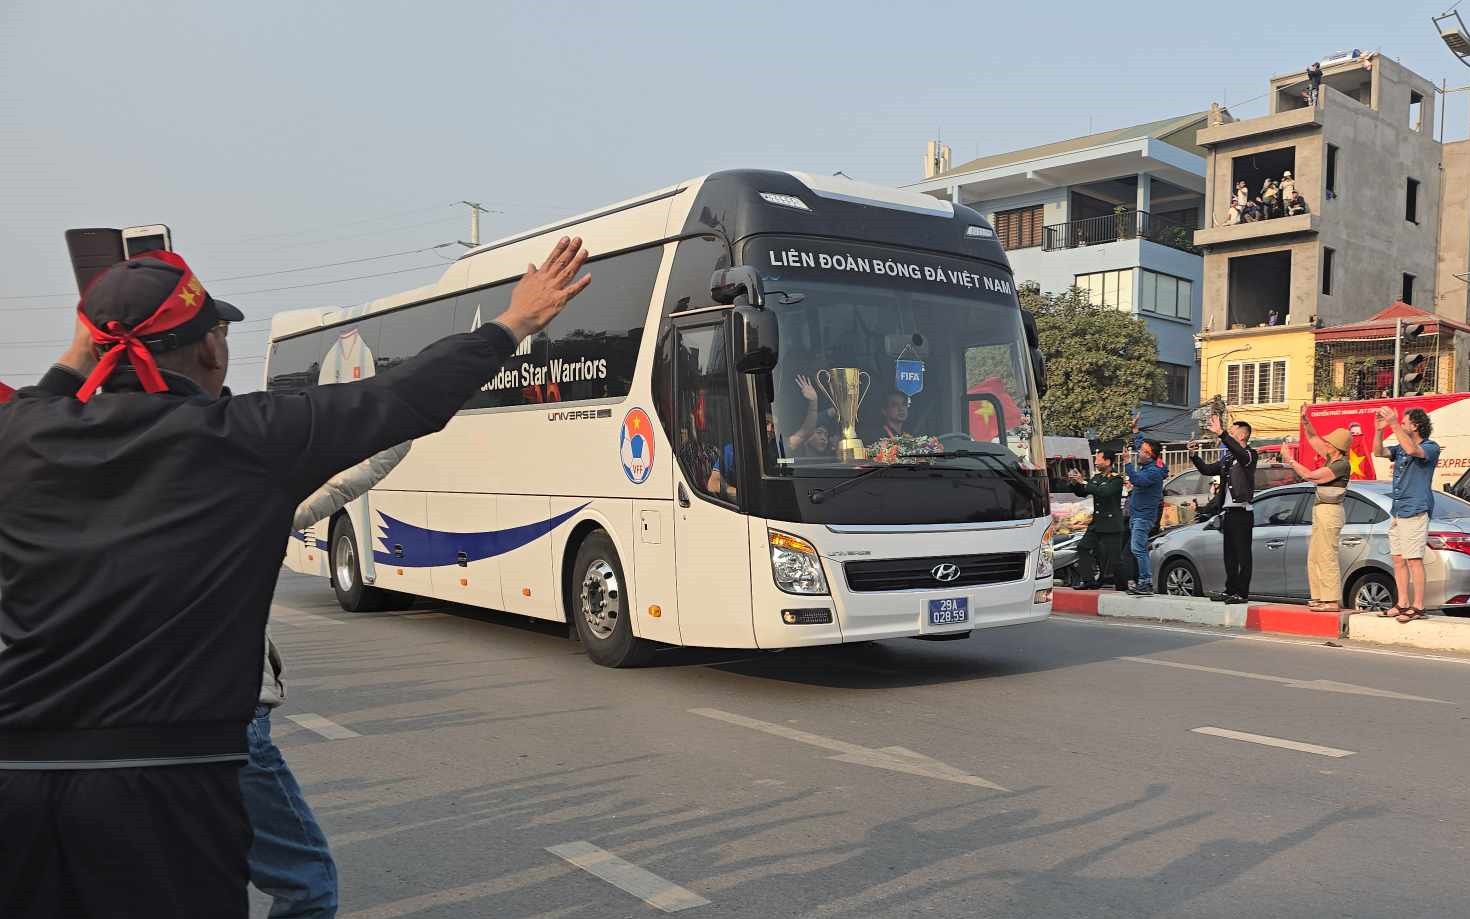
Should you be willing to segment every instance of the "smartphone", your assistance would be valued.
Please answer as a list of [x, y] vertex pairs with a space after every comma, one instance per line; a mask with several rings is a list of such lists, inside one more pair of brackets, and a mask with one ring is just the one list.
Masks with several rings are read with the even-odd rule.
[[91, 281], [110, 267], [126, 258], [122, 231], [115, 228], [79, 228], [65, 231], [65, 238], [79, 293], [84, 292]]
[[122, 236], [126, 258], [133, 258], [142, 253], [153, 251], [171, 251], [171, 233], [166, 225], [159, 224], [128, 227], [122, 230]]

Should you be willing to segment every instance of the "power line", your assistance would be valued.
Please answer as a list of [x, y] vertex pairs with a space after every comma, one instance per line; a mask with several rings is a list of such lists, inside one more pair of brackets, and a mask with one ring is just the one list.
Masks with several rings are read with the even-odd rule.
[[[337, 279], [271, 288], [245, 291], [224, 291], [218, 293], [222, 297], [238, 297], [266, 293], [330, 285], [358, 280], [382, 277], [435, 268], [443, 268], [443, 262], [436, 264], [423, 265], [391, 271], [360, 275]], [[0, 307], [0, 312], [31, 312], [65, 310], [73, 309], [73, 307], [35, 306], [33, 307]]]
[[264, 239], [274, 239], [299, 235], [305, 235], [326, 230], [339, 229], [345, 226], [355, 226], [440, 210], [453, 205], [433, 205], [350, 221], [325, 224], [315, 227], [238, 237], [232, 242], [247, 242]]
[[[399, 257], [411, 254], [418, 254], [458, 245], [455, 241], [440, 244], [378, 255], [278, 270], [210, 279], [214, 281], [225, 282], [309, 271]], [[70, 299], [74, 295], [67, 293], [5, 296], [0, 299], [10, 300], [15, 299], [66, 298]], [[0, 307], [0, 310], [17, 310], [21, 308], [8, 308]], [[45, 309], [43, 306], [34, 309]]]

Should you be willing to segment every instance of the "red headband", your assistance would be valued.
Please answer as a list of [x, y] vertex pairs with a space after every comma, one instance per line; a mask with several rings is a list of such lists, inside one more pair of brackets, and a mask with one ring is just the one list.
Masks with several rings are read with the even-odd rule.
[[195, 317], [207, 299], [207, 295], [201, 283], [182, 258], [172, 252], [155, 250], [140, 257], [156, 260], [181, 269], [182, 275], [172, 292], [147, 319], [130, 328], [115, 320], [107, 323], [105, 330], [97, 328], [84, 311], [85, 296], [76, 309], [80, 320], [89, 331], [94, 345], [111, 346], [101, 357], [97, 365], [77, 393], [77, 398], [85, 404], [116, 369], [123, 355], [127, 354], [146, 392], [155, 393], [166, 391], [167, 387], [152, 353], [139, 337], [153, 333], [164, 332], [182, 325]]

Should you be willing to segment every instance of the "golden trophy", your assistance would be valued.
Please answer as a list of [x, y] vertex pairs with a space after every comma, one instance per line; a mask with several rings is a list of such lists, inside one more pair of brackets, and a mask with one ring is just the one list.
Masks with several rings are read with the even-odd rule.
[[867, 460], [866, 449], [856, 430], [859, 407], [871, 384], [871, 375], [857, 368], [847, 367], [836, 367], [829, 369], [820, 369], [816, 375], [816, 384], [833, 404], [841, 430], [837, 451], [838, 459], [844, 462]]

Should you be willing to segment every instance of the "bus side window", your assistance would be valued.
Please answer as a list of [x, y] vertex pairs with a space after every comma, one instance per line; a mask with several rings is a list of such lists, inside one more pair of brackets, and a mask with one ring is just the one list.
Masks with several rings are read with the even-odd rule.
[[662, 315], [666, 317], [675, 313], [712, 305], [713, 301], [710, 294], [710, 280], [714, 271], [731, 266], [729, 249], [717, 236], [709, 235], [685, 239], [678, 243], [668, 279]]
[[735, 501], [738, 474], [734, 436], [734, 421], [722, 324], [674, 330], [678, 340], [676, 379], [678, 409], [676, 451], [685, 476], [694, 488], [720, 500]]
[[323, 333], [315, 331], [306, 334], [281, 340], [271, 346], [267, 389], [271, 391], [293, 391], [317, 384], [323, 355]]

